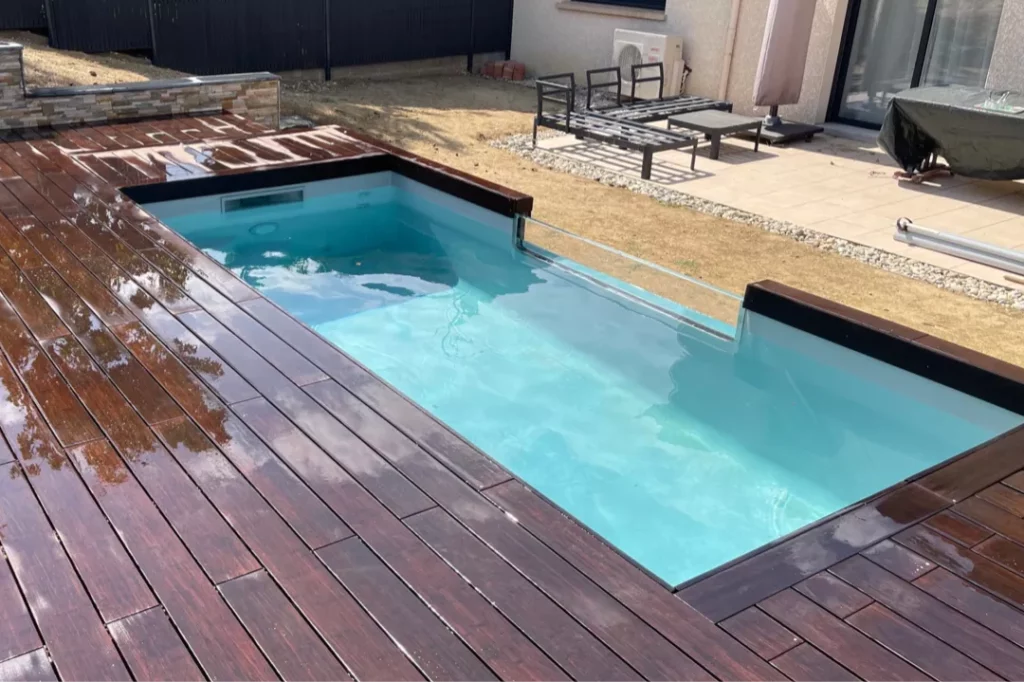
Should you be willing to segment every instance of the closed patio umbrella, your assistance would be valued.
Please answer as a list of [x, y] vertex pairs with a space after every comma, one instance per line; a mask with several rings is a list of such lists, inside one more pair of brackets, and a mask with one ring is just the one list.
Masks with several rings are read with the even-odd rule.
[[778, 116], [778, 106], [797, 103], [800, 99], [815, 9], [817, 2], [813, 0], [771, 0], [754, 87], [754, 104], [758, 106], [770, 106], [770, 112], [765, 120], [762, 139], [769, 143], [780, 143], [802, 138], [809, 139], [815, 133], [824, 130], [817, 126], [795, 123], [785, 123]]

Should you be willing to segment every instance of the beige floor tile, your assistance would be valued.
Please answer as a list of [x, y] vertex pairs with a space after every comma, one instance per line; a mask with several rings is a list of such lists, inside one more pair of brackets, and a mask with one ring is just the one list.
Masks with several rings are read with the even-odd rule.
[[907, 217], [918, 222], [922, 222], [929, 217], [963, 208], [970, 205], [949, 198], [933, 196], [919, 196], [905, 200], [872, 208], [868, 212], [889, 219], [894, 220], [900, 217]]
[[941, 191], [943, 196], [965, 202], [981, 204], [1020, 191], [1017, 183], [1006, 182], [976, 181]]
[[973, 230], [1016, 218], [1014, 214], [985, 206], [967, 205], [965, 207], [931, 216], [921, 223], [931, 228], [962, 234]]
[[1019, 248], [1024, 247], [1024, 218], [1016, 218], [1010, 220], [997, 223], [963, 233], [963, 236], [997, 245], [1006, 248]]
[[867, 214], [854, 213], [839, 217], [831, 218], [808, 225], [813, 229], [844, 238], [850, 239], [860, 235], [894, 228], [894, 222]]
[[798, 225], [807, 226], [826, 220], [843, 218], [847, 213], [842, 208], [828, 202], [815, 202], [791, 207], [773, 207], [770, 217], [791, 222]]

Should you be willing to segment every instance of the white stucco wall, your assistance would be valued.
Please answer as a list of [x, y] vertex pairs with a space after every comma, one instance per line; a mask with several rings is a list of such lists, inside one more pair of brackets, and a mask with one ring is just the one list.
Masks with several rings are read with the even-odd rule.
[[[587, 69], [610, 65], [614, 29], [621, 28], [683, 36], [684, 58], [693, 71], [687, 83], [687, 93], [717, 97], [722, 72], [732, 0], [667, 0], [663, 19], [656, 20], [588, 13], [559, 8], [560, 0], [516, 0], [512, 35], [512, 57], [526, 64], [530, 76], [574, 70], [582, 80]], [[824, 120], [848, 0], [809, 0], [817, 3], [801, 102], [783, 109], [783, 115], [799, 121], [819, 121]], [[764, 32], [769, 0], [742, 0], [740, 16], [728, 94], [738, 113], [752, 113], [753, 86]]]

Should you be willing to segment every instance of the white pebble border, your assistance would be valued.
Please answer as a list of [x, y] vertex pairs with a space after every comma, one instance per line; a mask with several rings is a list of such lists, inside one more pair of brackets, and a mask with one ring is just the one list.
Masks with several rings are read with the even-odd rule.
[[[1024, 291], [992, 283], [943, 268], [836, 237], [787, 222], [772, 219], [698, 197], [648, 181], [634, 178], [540, 148], [532, 148], [532, 136], [519, 134], [495, 140], [490, 143], [493, 147], [506, 150], [546, 168], [594, 180], [606, 185], [625, 188], [667, 204], [684, 206], [694, 210], [758, 227], [772, 233], [784, 235], [802, 243], [860, 261], [887, 271], [930, 283], [939, 287], [978, 299], [1024, 310]], [[561, 134], [555, 131], [542, 131], [538, 138], [556, 137]]]

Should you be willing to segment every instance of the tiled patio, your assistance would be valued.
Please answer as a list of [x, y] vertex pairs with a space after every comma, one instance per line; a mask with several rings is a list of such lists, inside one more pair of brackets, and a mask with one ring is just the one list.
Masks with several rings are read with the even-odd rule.
[[[784, 147], [763, 147], [755, 154], [752, 143], [736, 138], [724, 139], [719, 160], [708, 159], [706, 142], [698, 155], [696, 172], [690, 171], [688, 150], [655, 153], [652, 181], [686, 193], [774, 219], [784, 221], [999, 284], [1024, 289], [1024, 285], [1007, 280], [1000, 270], [895, 241], [895, 219], [906, 216], [919, 224], [1009, 248], [1024, 249], [1024, 183], [974, 180], [962, 177], [948, 177], [917, 186], [892, 179], [896, 164], [875, 144], [821, 134], [809, 143], [799, 143]], [[586, 161], [639, 179], [641, 155], [569, 136], [543, 139], [538, 145], [579, 161]]]

